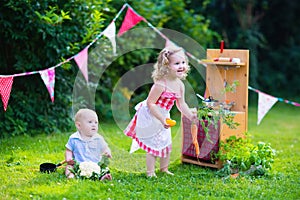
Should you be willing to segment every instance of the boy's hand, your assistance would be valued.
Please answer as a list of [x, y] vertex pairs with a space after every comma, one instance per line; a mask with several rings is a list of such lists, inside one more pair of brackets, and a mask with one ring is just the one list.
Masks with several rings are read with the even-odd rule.
[[75, 161], [73, 159], [71, 160], [66, 161], [68, 165], [74, 165], [75, 163]]
[[103, 155], [109, 157], [107, 158], [112, 158], [112, 155], [108, 152], [104, 152]]

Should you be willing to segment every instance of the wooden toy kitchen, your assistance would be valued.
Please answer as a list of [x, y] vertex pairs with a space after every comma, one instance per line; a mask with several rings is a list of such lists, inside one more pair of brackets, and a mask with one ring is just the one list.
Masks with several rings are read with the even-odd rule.
[[[228, 125], [219, 120], [217, 125], [215, 124], [208, 127], [208, 133], [205, 133], [205, 128], [199, 121], [196, 139], [200, 150], [200, 154], [196, 156], [196, 151], [192, 134], [191, 133], [191, 121], [182, 115], [181, 119], [182, 139], [182, 146], [181, 159], [182, 163], [190, 163], [202, 166], [206, 166], [216, 168], [221, 168], [222, 164], [221, 161], [213, 159], [213, 153], [217, 153], [219, 150], [220, 141], [224, 141], [231, 136], [243, 137], [246, 131], [247, 133], [248, 115], [248, 89], [249, 67], [249, 50], [233, 49], [207, 49], [206, 53], [207, 59], [203, 60], [202, 63], [206, 68], [206, 91], [204, 97], [203, 102], [216, 102], [216, 106], [219, 110], [221, 108], [233, 115], [233, 121], [239, 124], [236, 128], [229, 128]], [[226, 88], [234, 89], [229, 92]], [[214, 109], [215, 105], [210, 108]], [[209, 134], [209, 138], [208, 140], [207, 134]]]

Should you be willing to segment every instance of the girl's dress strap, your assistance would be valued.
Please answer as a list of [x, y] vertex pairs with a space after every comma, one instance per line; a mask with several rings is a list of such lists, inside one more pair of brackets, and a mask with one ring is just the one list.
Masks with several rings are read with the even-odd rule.
[[164, 81], [165, 85], [164, 92], [166, 92], [167, 88], [167, 83], [165, 78]]

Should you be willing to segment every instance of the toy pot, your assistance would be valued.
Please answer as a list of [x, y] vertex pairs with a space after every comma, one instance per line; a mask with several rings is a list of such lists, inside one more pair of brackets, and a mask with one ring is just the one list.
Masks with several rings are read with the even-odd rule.
[[56, 171], [57, 167], [58, 167], [64, 164], [65, 163], [67, 162], [65, 160], [57, 164], [51, 163], [44, 163], [40, 164], [40, 172], [45, 173], [51, 173]]

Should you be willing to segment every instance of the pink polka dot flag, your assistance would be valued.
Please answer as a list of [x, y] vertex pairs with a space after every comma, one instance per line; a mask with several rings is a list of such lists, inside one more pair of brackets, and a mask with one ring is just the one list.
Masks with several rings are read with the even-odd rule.
[[4, 109], [4, 111], [6, 111], [8, 103], [10, 96], [10, 94], [13, 82], [13, 78], [15, 77], [12, 76], [8, 76], [10, 77], [0, 77], [0, 92], [1, 96]]

